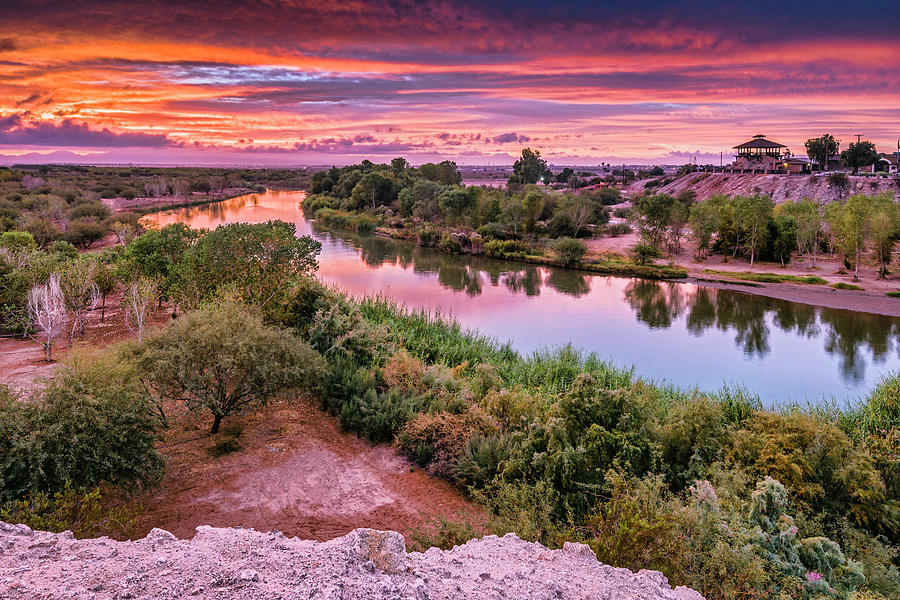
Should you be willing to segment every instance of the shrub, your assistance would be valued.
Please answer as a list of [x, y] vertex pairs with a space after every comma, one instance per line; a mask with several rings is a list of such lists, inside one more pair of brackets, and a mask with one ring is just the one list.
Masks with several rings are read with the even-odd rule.
[[832, 284], [831, 288], [832, 287], [836, 289], [844, 290], [861, 291], [865, 289], [860, 286], [843, 282], [839, 282]]
[[417, 245], [421, 247], [434, 247], [441, 241], [442, 237], [439, 231], [429, 227], [421, 229], [417, 232]]
[[455, 236], [445, 233], [441, 237], [440, 241], [438, 244], [438, 249], [446, 253], [453, 254], [457, 254], [461, 253], [461, 245], [459, 239]]
[[385, 383], [389, 386], [411, 391], [422, 389], [425, 372], [425, 365], [421, 360], [412, 356], [404, 349], [399, 349], [387, 362], [384, 368], [383, 376]]
[[7, 391], [0, 393], [0, 500], [12, 500], [24, 497], [29, 492], [54, 494], [65, 489], [67, 484], [75, 488], [92, 488], [103, 482], [129, 487], [154, 484], [162, 474], [163, 460], [154, 448], [159, 424], [153, 409], [133, 371], [113, 356], [76, 357], [74, 362], [58, 373], [42, 390], [36, 391], [28, 401], [22, 401]]
[[804, 414], [783, 415], [759, 411], [732, 435], [728, 458], [755, 477], [771, 476], [782, 482], [795, 498], [796, 507], [806, 512], [827, 510], [832, 513], [846, 515], [860, 526], [894, 532], [898, 530], [898, 502], [887, 500], [885, 484], [867, 452], [854, 446], [846, 435], [835, 426]]
[[481, 489], [489, 485], [500, 472], [502, 463], [508, 458], [509, 452], [502, 438], [498, 435], [487, 435], [476, 434], [469, 438], [458, 459], [454, 474], [454, 478], [463, 485]]
[[610, 471], [606, 476], [606, 501], [587, 517], [580, 533], [602, 563], [633, 570], [648, 569], [660, 570], [670, 575], [676, 570], [675, 566], [685, 552], [682, 542], [683, 536], [673, 515], [679, 508], [669, 494], [665, 484], [659, 476], [630, 480], [620, 473]]
[[487, 241], [496, 239], [500, 240], [511, 239], [514, 237], [511, 233], [507, 231], [506, 227], [500, 223], [494, 222], [490, 222], [483, 225], [477, 229], [477, 233], [483, 237]]
[[72, 220], [63, 235], [63, 239], [75, 246], [86, 249], [104, 237], [107, 232], [106, 228], [100, 223], [90, 220]]
[[650, 263], [655, 258], [659, 258], [659, 251], [653, 246], [648, 244], [638, 243], [629, 248], [629, 255], [634, 262], [640, 265], [644, 265]]
[[479, 405], [471, 405], [469, 409], [461, 413], [440, 412], [435, 414], [420, 414], [406, 424], [397, 437], [397, 444], [401, 451], [427, 469], [431, 475], [449, 479], [455, 472], [459, 458], [470, 439], [477, 434], [488, 435], [496, 431], [496, 426]]
[[561, 238], [553, 243], [552, 248], [557, 255], [564, 266], [570, 267], [579, 263], [583, 257], [587, 250], [585, 244], [581, 241], [570, 238]]
[[123, 505], [110, 505], [110, 501], [100, 486], [89, 488], [74, 488], [67, 482], [62, 490], [53, 493], [37, 492], [29, 492], [24, 498], [0, 504], [0, 520], [12, 523], [22, 523], [36, 530], [56, 532], [71, 531], [76, 538], [92, 538], [102, 536], [108, 536], [118, 539], [133, 539], [136, 527], [135, 511]]
[[37, 247], [34, 237], [29, 232], [13, 231], [8, 231], [0, 234], [0, 248], [4, 248], [13, 252], [17, 252], [33, 250]]
[[495, 239], [485, 243], [484, 250], [486, 256], [500, 258], [518, 258], [537, 253], [524, 241], [513, 240], [501, 240]]
[[611, 237], [616, 237], [630, 233], [632, 230], [630, 226], [626, 223], [614, 223], [607, 225], [606, 230], [607, 234]]

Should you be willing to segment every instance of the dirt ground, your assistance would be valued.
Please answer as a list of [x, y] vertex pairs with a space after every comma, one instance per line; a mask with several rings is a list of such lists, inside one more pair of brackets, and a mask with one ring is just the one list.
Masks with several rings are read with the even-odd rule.
[[[246, 417], [225, 420], [222, 434], [207, 436], [208, 421], [189, 416], [169, 430], [160, 448], [168, 460], [166, 477], [157, 493], [139, 500], [143, 507], [138, 534], [143, 536], [153, 527], [163, 528], [182, 538], [191, 538], [197, 525], [250, 527], [265, 531], [275, 528], [289, 535], [324, 541], [347, 533], [355, 528], [364, 527], [408, 533], [426, 523], [434, 514], [449, 517], [463, 513], [472, 518], [474, 508], [449, 483], [429, 477], [387, 445], [372, 446], [352, 433], [342, 432], [334, 418], [320, 410], [314, 401], [301, 399], [272, 405]], [[214, 459], [209, 450], [235, 428], [242, 431], [236, 439], [241, 449]]]

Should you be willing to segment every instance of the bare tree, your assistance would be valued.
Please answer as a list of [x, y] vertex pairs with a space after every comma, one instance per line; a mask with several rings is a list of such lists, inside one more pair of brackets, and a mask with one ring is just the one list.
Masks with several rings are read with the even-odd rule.
[[33, 327], [37, 330], [38, 334], [31, 337], [42, 344], [45, 352], [45, 361], [50, 362], [52, 346], [56, 338], [62, 333], [68, 317], [63, 294], [60, 285], [59, 277], [55, 274], [51, 274], [49, 280], [43, 284], [36, 285], [29, 291], [27, 301], [27, 309], [29, 318]]
[[126, 286], [123, 298], [125, 313], [125, 322], [130, 331], [138, 336], [138, 341], [142, 341], [142, 336], [158, 295], [158, 282], [152, 279], [141, 277]]
[[63, 293], [65, 305], [73, 313], [73, 322], [69, 337], [69, 345], [72, 345], [76, 331], [80, 334], [84, 335], [84, 317], [86, 312], [97, 307], [101, 301], [101, 294], [96, 282], [97, 264], [94, 257], [83, 255], [65, 266], [60, 279], [60, 286]]
[[182, 177], [183, 178], [176, 178], [173, 182], [172, 186], [174, 195], [177, 197], [184, 197], [188, 195], [190, 191], [190, 183], [187, 179]]

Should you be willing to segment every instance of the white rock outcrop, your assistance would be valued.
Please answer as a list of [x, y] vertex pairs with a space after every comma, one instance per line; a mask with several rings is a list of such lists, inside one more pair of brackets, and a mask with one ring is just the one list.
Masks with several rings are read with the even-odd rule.
[[0, 522], [0, 599], [74, 599], [255, 599], [264, 600], [335, 599], [402, 599], [417, 600], [484, 599], [703, 600], [699, 593], [684, 587], [671, 588], [663, 574], [653, 571], [633, 572], [600, 564], [587, 546], [567, 543], [562, 550], [549, 550], [539, 544], [526, 542], [511, 534], [472, 540], [447, 552], [433, 548], [424, 553], [407, 553], [401, 534], [360, 528], [342, 537], [322, 543], [240, 528], [199, 527], [193, 540], [179, 540], [166, 531], [155, 529], [142, 540], [122, 543], [105, 538], [77, 540], [68, 532], [57, 534], [34, 531], [25, 526]]

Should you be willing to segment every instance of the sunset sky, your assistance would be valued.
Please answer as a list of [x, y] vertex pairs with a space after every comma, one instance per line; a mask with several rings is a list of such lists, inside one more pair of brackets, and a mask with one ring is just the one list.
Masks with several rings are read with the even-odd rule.
[[332, 164], [405, 156], [413, 163], [450, 158], [462, 164], [509, 164], [524, 145], [537, 148], [554, 163], [645, 162], [680, 164], [691, 159], [718, 163], [720, 153], [760, 132], [803, 154], [803, 140], [829, 131], [845, 144], [861, 133], [884, 151], [894, 151], [900, 132], [900, 4], [895, 0], [831, 1], [620, 1], [570, 2], [492, 1], [388, 2], [277, 0], [52, 2], [4, 0], [0, 5], [0, 161], [39, 160], [168, 164]]

